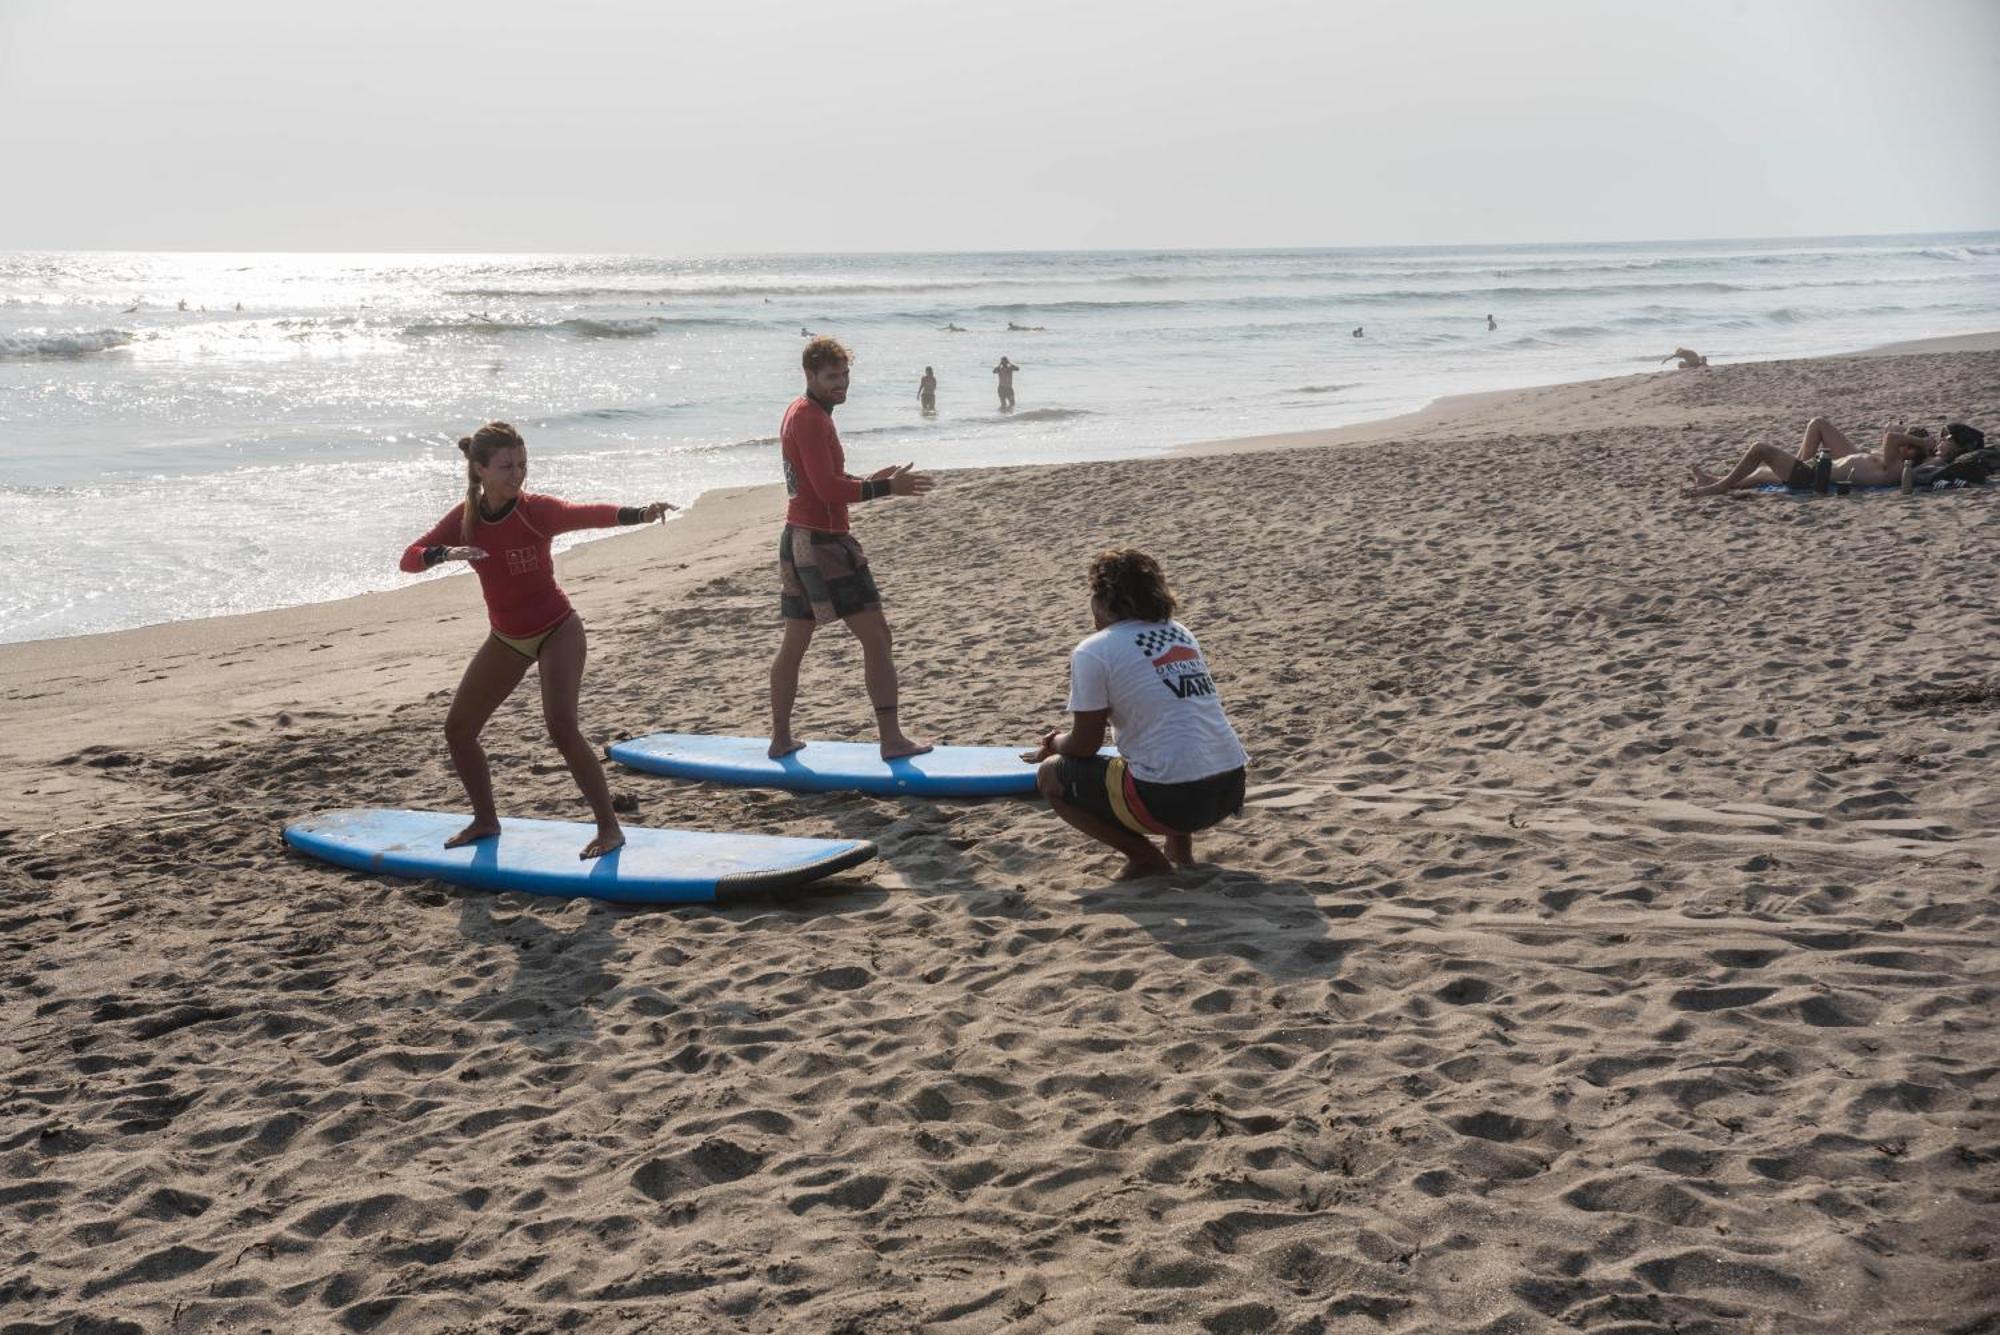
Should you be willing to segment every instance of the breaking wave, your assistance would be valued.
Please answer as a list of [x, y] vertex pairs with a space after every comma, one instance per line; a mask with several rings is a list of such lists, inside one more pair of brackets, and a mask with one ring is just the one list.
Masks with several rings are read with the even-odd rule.
[[27, 360], [42, 358], [77, 358], [125, 346], [131, 343], [134, 337], [129, 331], [110, 328], [92, 330], [77, 329], [60, 331], [26, 330], [10, 335], [0, 335], [0, 359]]

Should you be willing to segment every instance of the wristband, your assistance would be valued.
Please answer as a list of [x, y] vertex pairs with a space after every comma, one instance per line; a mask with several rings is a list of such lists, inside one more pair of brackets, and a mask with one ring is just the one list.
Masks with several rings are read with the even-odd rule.
[[620, 506], [617, 512], [617, 523], [622, 526], [636, 525], [645, 522], [644, 510], [642, 507]]
[[428, 568], [437, 564], [443, 560], [447, 549], [442, 545], [433, 545], [425, 548], [422, 554], [423, 564]]
[[886, 479], [870, 479], [861, 481], [861, 491], [860, 500], [867, 501], [889, 496], [891, 492], [891, 482]]

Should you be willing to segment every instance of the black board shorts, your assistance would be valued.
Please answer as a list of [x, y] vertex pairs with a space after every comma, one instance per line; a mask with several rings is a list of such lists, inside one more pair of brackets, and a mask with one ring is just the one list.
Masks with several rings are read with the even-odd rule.
[[1143, 835], [1194, 834], [1241, 812], [1244, 800], [1247, 773], [1242, 767], [1190, 782], [1163, 784], [1142, 781], [1132, 775], [1123, 757], [1060, 757], [1058, 772], [1065, 802]]

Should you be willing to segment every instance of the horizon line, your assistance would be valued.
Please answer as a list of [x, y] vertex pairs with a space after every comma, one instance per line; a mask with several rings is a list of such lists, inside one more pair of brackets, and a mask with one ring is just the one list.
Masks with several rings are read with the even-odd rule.
[[575, 250], [559, 249], [397, 249], [390, 248], [324, 249], [74, 247], [0, 247], [0, 255], [79, 254], [93, 255], [432, 256], [560, 256], [607, 258], [767, 259], [772, 258], [913, 256], [1255, 254], [1403, 250], [1409, 251], [1557, 247], [1719, 244], [1794, 241], [1857, 241], [2000, 235], [2000, 227], [1911, 232], [1782, 234], [1580, 240], [1484, 241], [1206, 246], [1047, 247], [942, 249], [710, 251]]

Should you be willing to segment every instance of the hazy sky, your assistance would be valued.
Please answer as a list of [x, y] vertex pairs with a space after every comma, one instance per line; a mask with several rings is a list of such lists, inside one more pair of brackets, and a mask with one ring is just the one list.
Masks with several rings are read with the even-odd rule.
[[1813, 235], [2000, 228], [2000, 0], [1236, 0], [1201, 5], [1158, 0], [712, 0], [398, 0], [94, 0], [0, 0], [0, 249], [520, 250], [694, 252], [1268, 246]]

